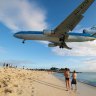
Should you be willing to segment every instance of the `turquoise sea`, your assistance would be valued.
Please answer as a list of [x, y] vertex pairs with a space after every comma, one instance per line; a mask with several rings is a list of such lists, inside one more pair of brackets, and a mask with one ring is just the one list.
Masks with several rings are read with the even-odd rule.
[[[92, 86], [96, 87], [96, 72], [85, 72], [81, 73], [77, 73], [77, 80], [80, 82], [85, 83]], [[61, 80], [65, 80], [63, 73], [55, 73], [54, 75]], [[71, 76], [70, 77], [71, 79]]]

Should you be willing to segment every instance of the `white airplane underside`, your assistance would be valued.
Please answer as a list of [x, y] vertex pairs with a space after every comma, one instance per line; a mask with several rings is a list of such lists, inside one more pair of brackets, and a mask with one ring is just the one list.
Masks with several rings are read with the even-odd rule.
[[96, 31], [91, 31], [91, 32], [88, 30], [83, 30], [83, 32], [81, 33], [76, 33], [76, 32], [74, 33], [69, 31], [72, 31], [78, 23], [82, 20], [84, 16], [83, 15], [85, 12], [94, 1], [95, 0], [83, 0], [85, 1], [81, 3], [67, 18], [53, 30], [36, 31], [23, 31], [15, 33], [14, 36], [17, 38], [25, 40], [39, 40], [52, 42], [47, 45], [50, 47], [54, 47], [59, 46], [59, 48], [64, 48], [71, 49], [71, 48], [67, 46], [66, 42], [80, 42], [91, 41], [96, 39]]
[[[39, 32], [35, 31], [37, 32], [33, 31], [35, 32], [32, 31], [28, 32], [20, 32], [15, 34], [15, 37], [17, 37], [24, 40], [35, 40], [48, 41], [53, 43], [49, 43], [49, 47], [51, 47], [60, 46], [61, 42], [60, 42], [58, 37], [48, 35], [44, 35], [44, 32], [37, 31]], [[94, 38], [91, 34], [87, 33], [68, 33], [68, 38], [65, 39], [65, 42], [79, 42], [92, 41], [96, 39], [95, 35]]]
[[[21, 32], [21, 34], [19, 33], [20, 34], [17, 33], [14, 35], [21, 39], [26, 40], [39, 40], [53, 42], [58, 43], [59, 42], [59, 38], [57, 37], [44, 35], [44, 33], [42, 32], [38, 32], [38, 34], [37, 36], [37, 32], [32, 32], [32, 30], [29, 34], [29, 32]], [[90, 34], [84, 33], [69, 33], [68, 39], [64, 40], [67, 42], [80, 42], [91, 41], [95, 40], [95, 37], [91, 36]]]

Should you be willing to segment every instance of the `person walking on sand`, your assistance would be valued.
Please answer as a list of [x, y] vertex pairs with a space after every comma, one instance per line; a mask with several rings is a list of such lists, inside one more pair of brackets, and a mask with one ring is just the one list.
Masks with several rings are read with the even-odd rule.
[[67, 92], [70, 88], [70, 70], [67, 68], [65, 68], [64, 73], [66, 85], [66, 89], [68, 90], [66, 90]]
[[77, 90], [77, 79], [76, 81], [77, 75], [75, 70], [74, 70], [72, 75], [71, 88], [73, 91], [73, 87], [72, 84], [75, 84], [75, 90]]

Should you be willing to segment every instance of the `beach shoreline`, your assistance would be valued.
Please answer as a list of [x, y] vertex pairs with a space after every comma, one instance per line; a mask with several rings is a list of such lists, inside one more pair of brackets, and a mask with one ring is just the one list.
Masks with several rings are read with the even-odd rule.
[[[93, 83], [87, 80], [84, 80], [84, 79], [80, 79], [80, 77], [78, 76], [78, 73], [77, 73], [77, 81], [84, 84], [86, 84], [96, 88], [96, 82], [92, 84]], [[55, 76], [61, 80], [64, 80], [66, 78], [64, 77], [63, 73], [54, 72], [54, 76]], [[80, 74], [84, 74], [84, 72], [82, 72]], [[58, 74], [62, 74], [62, 76], [58, 75]], [[87, 73], [90, 73], [90, 72], [87, 72]], [[79, 77], [79, 80], [78, 77]], [[86, 73], [86, 72], [85, 72]], [[91, 72], [92, 73], [92, 72]], [[94, 72], [93, 72], [94, 73]], [[96, 72], [95, 72], [96, 73]], [[56, 74], [57, 74], [57, 75]], [[71, 79], [72, 79], [72, 78]]]
[[[66, 82], [62, 81], [55, 76], [54, 75], [52, 72], [40, 71], [34, 71], [22, 69], [8, 68], [0, 68], [0, 96], [77, 96], [75, 95], [80, 96], [91, 96], [89, 95], [95, 96], [96, 94], [96, 88], [92, 87], [89, 87], [88, 85], [81, 83], [78, 82], [78, 89], [77, 91], [73, 90], [66, 91], [65, 83]], [[88, 90], [90, 91], [87, 91]]]

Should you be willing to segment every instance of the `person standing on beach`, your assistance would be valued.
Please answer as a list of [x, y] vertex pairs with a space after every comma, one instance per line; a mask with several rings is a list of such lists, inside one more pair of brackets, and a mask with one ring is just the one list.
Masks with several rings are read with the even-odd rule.
[[3, 65], [3, 68], [5, 68], [5, 62]]
[[69, 88], [70, 90], [70, 70], [67, 68], [65, 68], [64, 73], [66, 85], [67, 90], [66, 90], [67, 92]]
[[71, 88], [73, 91], [73, 87], [72, 84], [75, 84], [75, 90], [77, 90], [77, 79], [76, 81], [77, 75], [75, 70], [74, 70], [72, 75]]

